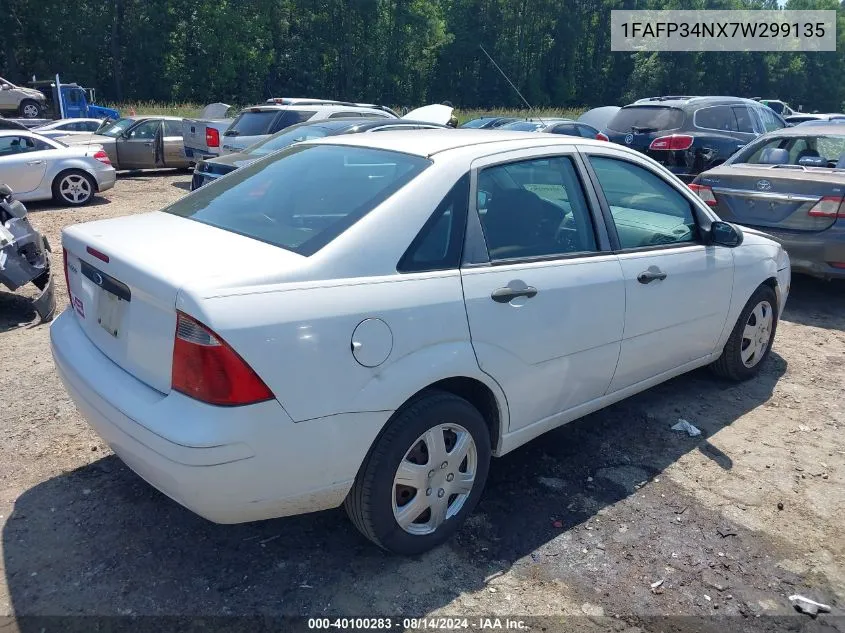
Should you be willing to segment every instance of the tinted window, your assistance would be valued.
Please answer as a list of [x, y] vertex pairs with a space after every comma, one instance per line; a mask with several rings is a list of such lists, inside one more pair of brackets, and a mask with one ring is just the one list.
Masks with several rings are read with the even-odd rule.
[[469, 195], [469, 176], [465, 175], [455, 185], [440, 204], [408, 249], [397, 267], [400, 272], [417, 272], [422, 271], [456, 269], [460, 264]]
[[736, 121], [737, 131], [745, 133], [755, 133], [755, 128], [751, 112], [746, 106], [733, 106], [732, 108]]
[[581, 185], [571, 159], [567, 157], [558, 157], [515, 162], [486, 168], [479, 175], [479, 213], [491, 260], [498, 260], [568, 254], [596, 250], [594, 230]]
[[164, 120], [164, 136], [173, 137], [177, 136], [181, 137], [183, 133], [182, 130], [182, 122], [175, 120]]
[[499, 128], [505, 130], [535, 132], [547, 126], [544, 123], [527, 121], [516, 121], [504, 125]]
[[88, 122], [83, 122], [76, 124], [78, 125], [77, 130], [80, 131], [88, 131], [93, 132], [97, 130], [100, 126], [102, 122], [94, 121], [86, 121]]
[[653, 131], [659, 131], [679, 128], [684, 122], [684, 113], [680, 109], [662, 106], [628, 106], [621, 109], [608, 123], [608, 129], [620, 132], [631, 132], [636, 130], [640, 132]]
[[582, 137], [587, 138], [595, 139], [599, 133], [598, 130], [588, 125], [579, 123], [577, 126], [579, 132]]
[[149, 120], [141, 123], [131, 130], [129, 134], [129, 138], [134, 140], [141, 139], [147, 140], [154, 139], [160, 126], [160, 121], [156, 120]]
[[629, 162], [605, 157], [591, 156], [590, 160], [610, 209], [622, 249], [679, 243], [694, 242], [696, 238], [696, 226], [690, 202], [678, 191], [653, 172]]
[[698, 127], [708, 129], [726, 131], [736, 131], [737, 127], [736, 118], [730, 106], [715, 106], [701, 109], [695, 112], [694, 119], [695, 123]]
[[491, 122], [491, 119], [480, 118], [478, 119], [470, 120], [460, 125], [460, 127], [465, 128], [482, 128], [487, 124]]
[[551, 131], [556, 134], [568, 135], [573, 136], [580, 136], [580, 135], [575, 125], [571, 123], [565, 123], [554, 126], [554, 127]]
[[272, 111], [258, 111], [244, 112], [239, 115], [225, 133], [224, 136], [252, 136], [265, 134], [269, 133], [271, 125], [278, 115], [279, 111], [274, 110]]
[[36, 151], [35, 144], [32, 138], [15, 136], [2, 136], [0, 139], [0, 156], [6, 156], [25, 152]]
[[282, 130], [293, 125], [307, 121], [313, 117], [316, 113], [313, 111], [307, 111], [287, 110], [276, 120], [272, 127], [271, 132], [274, 133]]
[[430, 164], [426, 159], [397, 152], [336, 145], [304, 145], [292, 147], [241, 168], [223, 178], [204, 186], [165, 209], [170, 213], [224, 229], [278, 246], [308, 256], [319, 250], [415, 177]]

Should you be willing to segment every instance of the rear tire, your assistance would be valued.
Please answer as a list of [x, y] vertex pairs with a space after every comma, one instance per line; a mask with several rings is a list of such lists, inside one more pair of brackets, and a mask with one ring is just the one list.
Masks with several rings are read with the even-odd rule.
[[747, 380], [757, 375], [770, 352], [776, 333], [778, 314], [777, 297], [775, 292], [769, 285], [761, 285], [753, 294], [743, 309], [726, 343], [721, 356], [710, 366], [717, 375], [737, 382]]
[[92, 200], [97, 189], [95, 180], [87, 172], [80, 170], [67, 170], [58, 174], [53, 181], [52, 190], [54, 201], [60, 204], [71, 206], [84, 206]]
[[22, 118], [31, 119], [35, 119], [40, 117], [42, 113], [42, 109], [37, 101], [30, 99], [23, 99], [19, 105], [19, 113]]
[[415, 400], [397, 413], [374, 444], [361, 467], [344, 505], [352, 522], [361, 533], [381, 548], [400, 555], [418, 554], [440, 545], [457, 531], [477, 504], [487, 478], [491, 453], [489, 429], [479, 411], [465, 400], [450, 393], [434, 391]]

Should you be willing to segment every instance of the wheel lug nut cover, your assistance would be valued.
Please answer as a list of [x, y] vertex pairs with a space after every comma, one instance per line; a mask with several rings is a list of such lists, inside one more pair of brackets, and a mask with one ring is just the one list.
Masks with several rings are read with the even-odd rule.
[[431, 495], [432, 491], [431, 487], [426, 490], [426, 495], [429, 496]]
[[438, 490], [438, 497], [441, 498], [445, 495], [445, 490], [441, 488], [441, 489]]
[[441, 465], [441, 469], [443, 469], [447, 468], [448, 464], [448, 462], [444, 461]]

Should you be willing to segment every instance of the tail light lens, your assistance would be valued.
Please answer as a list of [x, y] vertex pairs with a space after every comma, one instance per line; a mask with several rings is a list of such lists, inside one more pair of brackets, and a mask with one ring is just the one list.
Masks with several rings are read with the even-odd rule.
[[845, 212], [842, 208], [842, 198], [831, 196], [825, 196], [818, 201], [808, 212], [809, 217], [817, 217], [834, 219], [839, 218], [845, 218]]
[[594, 137], [598, 140], [604, 141], [608, 141], [610, 140], [608, 136], [601, 132], [600, 132]]
[[98, 150], [93, 156], [94, 159], [98, 161], [107, 165], [111, 165], [110, 159], [107, 153], [103, 150]]
[[694, 192], [709, 206], [714, 207], [718, 204], [711, 187], [694, 183], [692, 183], [687, 186]]
[[650, 150], [665, 151], [680, 151], [689, 149], [692, 145], [694, 140], [692, 136], [686, 135], [673, 134], [668, 136], [659, 137], [653, 140], [649, 147]]
[[206, 132], [205, 136], [206, 140], [206, 145], [209, 147], [219, 147], [220, 142], [219, 131], [213, 128], [206, 128]]
[[269, 400], [274, 397], [269, 388], [237, 353], [211, 330], [196, 320], [181, 312], [177, 312], [177, 323], [174, 344], [172, 370], [172, 388], [200, 401], [219, 406], [240, 406]]

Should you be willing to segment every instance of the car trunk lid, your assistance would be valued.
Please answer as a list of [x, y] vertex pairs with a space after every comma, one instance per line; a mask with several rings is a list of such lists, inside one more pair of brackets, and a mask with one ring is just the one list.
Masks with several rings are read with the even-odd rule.
[[91, 342], [118, 366], [161, 393], [169, 393], [171, 386], [171, 369], [176, 319], [176, 304], [180, 290], [188, 289], [206, 296], [224, 293], [228, 290], [269, 283], [273, 276], [301, 265], [305, 258], [293, 252], [218, 228], [166, 213], [157, 212], [72, 226], [63, 231], [62, 240], [65, 251], [69, 295], [78, 322]]
[[823, 231], [834, 224], [845, 194], [845, 171], [829, 168], [806, 168], [802, 166], [774, 165], [733, 164], [706, 172], [698, 178], [698, 184], [711, 188], [716, 204], [714, 208], [722, 219], [744, 225], [763, 228], [773, 228], [797, 231]]

